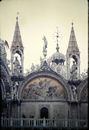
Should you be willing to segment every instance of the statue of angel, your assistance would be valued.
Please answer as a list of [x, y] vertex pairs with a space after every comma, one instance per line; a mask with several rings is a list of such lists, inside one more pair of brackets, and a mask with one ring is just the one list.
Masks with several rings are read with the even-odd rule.
[[47, 43], [48, 45], [46, 37], [44, 35], [43, 40], [44, 40], [43, 53], [44, 57], [48, 56], [47, 55]]

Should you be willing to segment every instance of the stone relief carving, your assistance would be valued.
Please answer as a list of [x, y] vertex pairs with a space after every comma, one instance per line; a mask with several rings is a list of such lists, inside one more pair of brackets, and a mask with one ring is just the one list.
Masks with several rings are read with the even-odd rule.
[[64, 88], [57, 83], [58, 82], [54, 80], [54, 81], [50, 79], [52, 78], [38, 78], [40, 79], [33, 80], [28, 86], [23, 89], [22, 94], [22, 98], [25, 99], [57, 99], [61, 98], [62, 99], [66, 98], [66, 94]]

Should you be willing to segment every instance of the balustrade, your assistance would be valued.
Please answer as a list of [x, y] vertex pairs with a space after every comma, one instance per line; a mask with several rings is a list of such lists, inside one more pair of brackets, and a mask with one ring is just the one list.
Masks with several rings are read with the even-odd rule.
[[78, 120], [69, 119], [65, 120], [61, 119], [44, 119], [46, 118], [42, 119], [37, 119], [23, 118], [1, 118], [1, 126], [4, 127], [61, 127], [59, 128], [69, 127], [73, 128], [76, 127], [77, 129], [77, 127], [81, 128], [86, 127], [87, 129], [88, 125], [87, 127], [87, 121], [85, 120], [80, 120], [76, 119]]

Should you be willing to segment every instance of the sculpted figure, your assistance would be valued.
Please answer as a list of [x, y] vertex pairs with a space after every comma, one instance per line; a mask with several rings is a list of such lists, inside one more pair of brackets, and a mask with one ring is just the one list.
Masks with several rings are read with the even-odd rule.
[[74, 80], [72, 79], [77, 79], [77, 67], [75, 63], [75, 61], [73, 61], [73, 65], [72, 66], [70, 74], [71, 72], [71, 79]]
[[14, 86], [13, 87], [13, 91], [12, 89], [13, 93], [13, 99], [16, 99], [17, 97], [17, 92], [18, 86], [18, 82], [15, 82]]
[[47, 54], [47, 43], [48, 45], [46, 37], [44, 35], [43, 40], [44, 40], [43, 53], [44, 57], [46, 58]]
[[18, 58], [16, 56], [14, 64], [14, 71], [15, 75], [18, 75], [20, 72], [21, 68]]
[[75, 85], [72, 85], [73, 98], [74, 99], [76, 100], [77, 98], [77, 90]]

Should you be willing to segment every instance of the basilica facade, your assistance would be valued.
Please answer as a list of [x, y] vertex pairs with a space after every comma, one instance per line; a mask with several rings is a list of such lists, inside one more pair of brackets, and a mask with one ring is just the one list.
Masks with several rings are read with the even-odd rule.
[[[10, 49], [11, 51], [11, 67], [9, 67], [9, 64], [7, 58], [7, 54], [5, 48], [5, 44], [6, 46], [7, 42], [0, 39], [0, 69], [1, 73], [0, 78], [0, 87], [1, 111], [0, 115], [1, 119], [1, 126], [4, 127], [40, 127], [70, 128], [87, 128], [88, 126], [87, 121], [88, 121], [87, 117], [88, 113], [88, 85], [87, 74], [85, 77], [81, 78], [80, 73], [80, 53], [77, 42], [74, 29], [73, 22], [72, 24], [69, 41], [68, 46], [65, 57], [59, 50], [58, 38], [59, 36], [57, 31], [57, 42], [56, 51], [51, 57], [47, 58], [46, 59], [47, 53], [47, 40], [45, 36], [44, 35], [43, 41], [44, 39], [43, 54], [43, 58], [40, 59], [40, 64], [35, 66], [36, 65], [32, 65], [31, 70], [26, 74], [24, 74], [24, 48], [21, 37], [18, 20], [17, 16], [14, 34], [12, 44]], [[73, 62], [71, 66], [71, 58]]]

